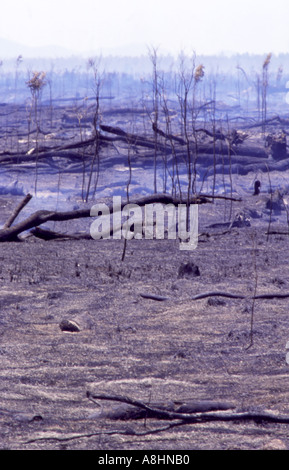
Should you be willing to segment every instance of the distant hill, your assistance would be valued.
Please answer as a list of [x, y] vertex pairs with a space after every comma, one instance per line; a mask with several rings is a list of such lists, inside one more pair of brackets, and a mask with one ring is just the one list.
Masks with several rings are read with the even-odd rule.
[[49, 45], [42, 47], [33, 47], [21, 44], [4, 38], [0, 38], [0, 60], [5, 59], [17, 58], [20, 55], [27, 58], [31, 58], [50, 57], [52, 58], [57, 57], [65, 57], [73, 55], [73, 52], [65, 48], [58, 46]]
[[[0, 37], [0, 59], [16, 59], [20, 54], [27, 58], [54, 58], [58, 57], [83, 56], [87, 57], [94, 56], [114, 56], [123, 57], [127, 56], [136, 57], [148, 54], [149, 45], [143, 44], [137, 42], [115, 47], [101, 47], [96, 50], [88, 50], [84, 52], [81, 52], [68, 49], [61, 46], [54, 45], [50, 45], [38, 47], [37, 45], [32, 47], [10, 40]], [[162, 54], [168, 54], [168, 52], [162, 50]]]

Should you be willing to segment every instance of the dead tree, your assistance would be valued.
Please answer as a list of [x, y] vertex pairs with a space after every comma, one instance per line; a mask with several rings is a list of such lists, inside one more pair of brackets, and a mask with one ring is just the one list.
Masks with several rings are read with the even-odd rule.
[[[23, 232], [39, 226], [49, 221], [64, 221], [82, 218], [86, 218], [91, 217], [91, 209], [81, 209], [79, 210], [75, 210], [63, 212], [40, 210], [34, 213], [27, 218], [15, 225], [0, 230], [0, 242], [13, 241], [17, 240], [19, 235]], [[139, 205], [141, 207], [148, 204], [160, 203], [163, 204], [173, 204], [177, 206], [179, 204], [186, 204], [188, 201], [180, 198], [175, 198], [168, 194], [163, 194], [160, 193], [151, 195], [129, 201], [130, 203]], [[208, 198], [201, 196], [189, 199], [190, 204], [203, 204], [212, 202]], [[122, 209], [128, 202], [122, 202], [120, 209]], [[112, 205], [108, 206], [111, 213], [113, 212], [113, 203]]]

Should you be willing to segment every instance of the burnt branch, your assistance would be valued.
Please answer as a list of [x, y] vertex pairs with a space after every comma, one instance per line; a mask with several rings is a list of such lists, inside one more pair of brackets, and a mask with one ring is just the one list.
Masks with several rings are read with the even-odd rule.
[[21, 202], [16, 208], [7, 221], [3, 227], [4, 229], [8, 229], [13, 223], [23, 208], [28, 204], [32, 197], [32, 195], [28, 194], [27, 194], [23, 200]]
[[102, 400], [115, 401], [130, 405], [144, 411], [145, 415], [142, 414], [138, 415], [133, 414], [134, 417], [140, 418], [145, 417], [169, 420], [179, 419], [189, 421], [193, 420], [195, 422], [198, 414], [204, 412], [208, 412], [212, 410], [226, 410], [234, 408], [235, 405], [224, 403], [204, 401], [204, 403], [200, 402], [196, 402], [189, 404], [180, 403], [178, 407], [176, 402], [176, 411], [171, 409], [173, 407], [163, 404], [156, 406], [139, 401], [126, 396], [101, 394], [93, 394], [87, 390], [87, 398], [99, 405], [95, 400]]
[[[65, 221], [75, 219], [91, 217], [91, 209], [81, 209], [79, 210], [75, 210], [63, 212], [40, 210], [34, 213], [26, 219], [11, 227], [0, 229], [0, 242], [13, 241], [23, 232], [31, 229], [49, 221]], [[148, 204], [160, 203], [165, 204], [173, 204], [177, 206], [179, 204], [185, 204], [188, 202], [191, 204], [198, 204], [211, 203], [206, 197], [192, 197], [189, 201], [173, 197], [168, 194], [163, 194], [155, 194], [129, 201], [132, 203], [141, 206]], [[113, 211], [113, 204], [107, 206], [112, 214]], [[126, 202], [122, 202], [121, 209], [128, 203]]]
[[160, 143], [155, 144], [155, 142], [142, 136], [135, 134], [128, 133], [119, 128], [105, 125], [100, 125], [101, 130], [105, 132], [114, 134], [118, 136], [115, 140], [123, 141], [127, 143], [132, 145], [139, 146], [151, 149], [155, 149], [163, 151], [168, 151], [170, 150], [169, 146], [164, 145]]
[[95, 400], [104, 400], [121, 402], [144, 410], [148, 413], [148, 417], [152, 418], [168, 420], [179, 420], [178, 424], [197, 423], [217, 421], [223, 422], [234, 421], [255, 421], [256, 423], [265, 422], [289, 424], [289, 416], [282, 416], [267, 412], [256, 412], [252, 411], [236, 412], [228, 411], [235, 407], [231, 405], [221, 404], [216, 404], [216, 407], [220, 406], [222, 411], [202, 411], [201, 405], [198, 412], [177, 412], [155, 407], [148, 405], [141, 401], [125, 396], [102, 394], [93, 394], [87, 390], [87, 398], [99, 405]]
[[212, 292], [202, 293], [194, 296], [190, 299], [194, 300], [198, 300], [203, 299], [208, 297], [219, 296], [228, 298], [239, 299], [272, 299], [277, 298], [282, 299], [287, 298], [289, 297], [289, 293], [275, 293], [261, 294], [250, 296], [225, 292], [221, 291], [214, 291]]

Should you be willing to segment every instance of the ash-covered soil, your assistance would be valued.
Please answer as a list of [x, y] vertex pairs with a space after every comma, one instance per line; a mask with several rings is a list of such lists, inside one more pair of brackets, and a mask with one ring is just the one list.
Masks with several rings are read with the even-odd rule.
[[[211, 195], [214, 176], [216, 194], [241, 198], [241, 202], [220, 200], [199, 206], [199, 243], [195, 251], [181, 251], [178, 240], [129, 240], [123, 262], [124, 240], [63, 239], [44, 241], [23, 233], [21, 242], [0, 243], [0, 448], [14, 450], [59, 450], [63, 449], [98, 450], [191, 450], [289, 448], [288, 425], [261, 421], [207, 422], [182, 425], [167, 429], [168, 421], [152, 419], [112, 420], [106, 415], [122, 405], [112, 401], [99, 401], [99, 407], [87, 397], [87, 392], [98, 394], [123, 395], [151, 404], [208, 400], [232, 404], [232, 411], [269, 411], [278, 415], [289, 415], [288, 368], [286, 361], [286, 344], [289, 339], [288, 316], [288, 299], [233, 299], [215, 296], [192, 301], [194, 295], [210, 291], [221, 291], [249, 296], [256, 294], [289, 292], [288, 261], [288, 173], [286, 156], [276, 160], [265, 145], [258, 126], [252, 130], [238, 126], [237, 130], [248, 135], [229, 155], [225, 149], [217, 156], [218, 172], [213, 176], [212, 153], [199, 155], [197, 166], [197, 190]], [[8, 106], [2, 110], [0, 202], [0, 225], [4, 224], [24, 195], [31, 191], [33, 198], [21, 212], [16, 222], [41, 209], [64, 211], [90, 206], [93, 202], [82, 203], [88, 186], [93, 145], [86, 147], [64, 147], [92, 137], [91, 117], [80, 127], [75, 110], [56, 105], [49, 127], [48, 111], [42, 108], [44, 133], [28, 134], [26, 108], [13, 109]], [[147, 195], [154, 191], [153, 150], [113, 138], [101, 146], [99, 174], [94, 175], [90, 190], [96, 201], [110, 202], [114, 195], [125, 197], [128, 184], [131, 197]], [[104, 123], [143, 136], [144, 111], [132, 115], [132, 110], [109, 110], [103, 114]], [[158, 191], [170, 192], [170, 178], [174, 160], [170, 153], [165, 161], [161, 151], [158, 156], [157, 181]], [[62, 233], [89, 232], [91, 220], [77, 220], [47, 224], [43, 227]], [[187, 187], [187, 173], [182, 150], [178, 149], [180, 186]], [[271, 212], [268, 208], [269, 191], [281, 190], [283, 200], [278, 199]], [[230, 223], [238, 213], [246, 217], [251, 224], [229, 228]], [[261, 180], [261, 195], [252, 196], [255, 179]], [[190, 262], [198, 268], [182, 276], [182, 267]], [[277, 128], [275, 121], [269, 124], [268, 132], [280, 131], [287, 121]], [[140, 294], [151, 294], [168, 298], [163, 301], [154, 300]], [[200, 144], [212, 148], [212, 140], [205, 136]], [[75, 327], [76, 331], [62, 331], [65, 322]], [[280, 233], [267, 236], [268, 229]], [[252, 151], [248, 156], [244, 145]]]
[[[125, 259], [121, 262], [124, 240], [58, 240], [45, 242], [28, 236], [23, 242], [1, 243], [0, 248], [0, 356], [0, 445], [2, 449], [20, 450], [87, 449], [99, 450], [164, 449], [262, 449], [272, 445], [289, 448], [288, 425], [260, 422], [214, 422], [189, 424], [154, 433], [149, 431], [166, 426], [168, 422], [153, 419], [124, 421], [105, 418], [104, 411], [121, 405], [113, 402], [99, 402], [101, 409], [87, 398], [86, 392], [125, 395], [148, 403], [161, 402], [211, 400], [231, 403], [235, 410], [269, 411], [289, 416], [288, 369], [285, 346], [289, 339], [288, 316], [288, 299], [255, 300], [253, 314], [253, 344], [249, 348], [251, 337], [252, 299], [239, 300], [220, 297], [192, 300], [192, 295], [215, 290], [253, 296], [257, 273], [257, 294], [283, 292], [289, 292], [288, 263], [288, 235], [267, 235], [270, 215], [265, 209], [264, 194], [254, 197], [248, 192], [239, 203], [233, 202], [233, 213], [254, 208], [261, 217], [250, 218], [251, 226], [236, 227], [227, 232], [222, 226], [207, 228], [211, 223], [224, 223], [224, 214], [230, 210], [230, 203], [219, 200], [199, 207], [199, 244], [195, 251], [180, 251], [178, 240], [128, 240]], [[271, 214], [271, 228], [287, 233], [286, 213], [283, 209], [280, 214]], [[199, 267], [199, 275], [179, 276], [179, 267], [190, 261]], [[2, 196], [1, 205], [6, 220], [17, 200]], [[62, 331], [60, 325], [64, 319], [77, 323], [79, 331], [72, 332]], [[142, 297], [142, 292], [169, 297], [164, 302]], [[64, 232], [66, 223], [59, 223], [54, 229]]]

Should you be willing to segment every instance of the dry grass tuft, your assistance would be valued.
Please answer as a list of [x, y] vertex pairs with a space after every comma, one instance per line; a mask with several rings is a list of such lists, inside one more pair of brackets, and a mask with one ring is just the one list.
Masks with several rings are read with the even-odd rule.
[[26, 83], [32, 92], [39, 92], [46, 84], [46, 72], [40, 71], [42, 72], [35, 71], [33, 73], [32, 71], [32, 76]]
[[269, 53], [266, 58], [263, 64], [263, 69], [267, 69], [270, 63], [272, 57], [272, 53]]
[[196, 67], [195, 73], [194, 75], [194, 79], [196, 83], [200, 81], [204, 76], [205, 75], [204, 68], [205, 68], [201, 63], [200, 65]]

